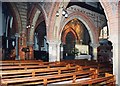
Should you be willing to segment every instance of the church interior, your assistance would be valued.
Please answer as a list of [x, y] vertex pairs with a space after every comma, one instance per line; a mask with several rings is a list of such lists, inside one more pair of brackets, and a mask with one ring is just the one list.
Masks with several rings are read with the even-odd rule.
[[56, 85], [65, 86], [120, 86], [120, 74], [119, 41], [119, 30], [120, 11], [119, 13], [120, 4], [119, 0], [69, 0], [40, 0], [32, 2], [28, 1], [14, 1], [12, 2], [0, 1], [0, 82], [1, 86], [58, 86]]

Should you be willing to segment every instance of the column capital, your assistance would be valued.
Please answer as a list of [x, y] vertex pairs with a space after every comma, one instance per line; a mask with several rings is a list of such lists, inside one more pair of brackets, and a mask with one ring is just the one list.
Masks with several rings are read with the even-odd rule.
[[53, 41], [48, 41], [46, 42], [50, 45], [60, 45], [61, 43], [61, 41], [51, 40]]
[[92, 48], [96, 48], [101, 45], [99, 44], [91, 43], [90, 46], [94, 47]]

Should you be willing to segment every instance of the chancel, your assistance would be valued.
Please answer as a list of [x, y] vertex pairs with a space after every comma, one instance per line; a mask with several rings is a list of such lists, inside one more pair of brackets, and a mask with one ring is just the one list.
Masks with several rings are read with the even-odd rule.
[[119, 13], [120, 4], [119, 0], [62, 0], [56, 1], [58, 0], [37, 0], [33, 2], [16, 0], [17, 1], [11, 0], [10, 2], [6, 2], [6, 0], [1, 0], [0, 3], [0, 75], [1, 83], [0, 81], [1, 86], [24, 86], [28, 85], [29, 86], [33, 85], [38, 86], [57, 86], [55, 85], [66, 86], [68, 85], [73, 86], [100, 86], [98, 85], [105, 86], [113, 86], [120, 85], [120, 74], [119, 41], [119, 32], [120, 32], [118, 27], [119, 23], [119, 17], [120, 17]]

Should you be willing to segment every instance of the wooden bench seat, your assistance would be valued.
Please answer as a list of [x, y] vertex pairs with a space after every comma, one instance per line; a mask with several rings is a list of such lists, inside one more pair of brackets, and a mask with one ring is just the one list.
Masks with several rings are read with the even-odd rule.
[[73, 60], [63, 60], [62, 62], [73, 64], [84, 66], [86, 65], [84, 64], [86, 64], [88, 60], [86, 59], [75, 60], [77, 59]]
[[7, 60], [9, 61], [0, 61], [0, 66], [13, 66], [17, 65], [15, 66], [26, 65], [40, 65], [44, 63], [40, 60], [36, 61], [38, 60], [13, 60], [15, 61], [11, 60]]
[[69, 80], [73, 80], [73, 82], [76, 82], [76, 79], [89, 77], [92, 76], [93, 78], [94, 72], [93, 74], [94, 70], [88, 70], [90, 71], [86, 70], [88, 71], [78, 71], [70, 73], [60, 74], [50, 75], [44, 76], [40, 76], [28, 77], [20, 78], [6, 79], [2, 79], [1, 81], [3, 85], [7, 85], [8, 86], [8, 85], [12, 86], [15, 85], [13, 86], [24, 85], [31, 85], [42, 84], [47, 85], [48, 83], [52, 83], [64, 81]]
[[22, 77], [35, 76], [37, 76], [42, 75], [40, 76], [46, 75], [55, 74], [59, 74], [73, 72], [80, 70], [79, 71], [83, 69], [77, 66], [74, 67], [59, 67], [53, 68], [39, 69], [33, 69], [21, 70], [9, 71], [3, 72], [1, 73], [2, 79], [5, 78], [9, 78]]
[[40, 65], [42, 66], [38, 65], [39, 66], [35, 65], [36, 66], [32, 65], [34, 66], [4, 66], [0, 68], [2, 71], [7, 70], [15, 70], [26, 69], [39, 68], [47, 68], [49, 66], [45, 65]]
[[59, 63], [60, 64], [56, 63], [58, 64], [54, 64], [44, 65], [45, 64], [37, 65], [28, 65], [20, 66], [22, 65], [16, 66], [4, 66], [0, 67], [0, 70], [4, 71], [13, 70], [21, 70], [26, 69], [24, 70], [29, 69], [33, 69], [38, 68], [36, 69], [41, 68], [49, 68], [60, 67], [71, 66], [75, 66], [71, 64], [67, 64]]
[[85, 80], [79, 81], [73, 84], [79, 84], [81, 86], [87, 85], [91, 86], [95, 85], [100, 86], [106, 85], [105, 86], [107, 85], [108, 86], [115, 86], [115, 76], [111, 74], [107, 73], [105, 73], [105, 77], [100, 77], [98, 78]]
[[112, 73], [112, 69], [113, 69], [110, 63], [111, 62], [106, 62], [102, 63], [104, 62], [101, 63], [97, 62], [94, 60], [90, 61], [85, 59], [86, 60], [68, 60], [62, 61], [68, 63], [73, 63], [73, 64], [82, 66], [84, 70], [85, 69], [88, 70], [90, 68], [95, 68], [99, 70], [99, 75], [104, 75], [105, 72]]
[[6, 63], [12, 63], [25, 62], [44, 62], [41, 60], [0, 60], [0, 64], [1, 62]]
[[60, 64], [67, 64], [63, 62], [46, 62], [38, 61], [34, 60], [36, 61], [18, 61], [16, 62], [17, 61], [13, 62], [15, 61], [11, 62], [7, 61], [9, 62], [5, 61], [5, 63], [3, 62], [0, 63], [0, 66], [15, 66], [28, 65], [47, 65]]
[[44, 63], [38, 62], [33, 62], [31, 63], [1, 63], [0, 66], [14, 66], [27, 65], [40, 65]]
[[[2, 63], [6, 65], [4, 65], [0, 68], [2, 71], [1, 75], [0, 73], [1, 79], [1, 83], [7, 85], [15, 86], [22, 85], [37, 85], [42, 84], [46, 85], [51, 83], [55, 83], [59, 82], [72, 80], [73, 84], [86, 85], [91, 85], [90, 81], [93, 80], [92, 86], [94, 84], [107, 84], [112, 83], [111, 81], [113, 80], [109, 79], [111, 80], [107, 79], [111, 77], [112, 76], [107, 76], [103, 77], [95, 78], [98, 77], [98, 72], [99, 71], [99, 73], [103, 73], [110, 70], [106, 70], [106, 68], [104, 68], [105, 64], [99, 64], [93, 61], [94, 62], [86, 63], [90, 61], [84, 60], [83, 59], [83, 64], [82, 67], [79, 65], [76, 64], [82, 64], [82, 63], [80, 60], [73, 60], [73, 62], [70, 60], [71, 61], [54, 62], [38, 62], [40, 61], [33, 62], [29, 61], [23, 62], [21, 60], [21, 65], [19, 65], [20, 63], [16, 61], [15, 63], [13, 60], [13, 63], [7, 62], [9, 63]], [[84, 78], [89, 78], [87, 77], [91, 78], [89, 80], [77, 81], [75, 80], [79, 79]], [[91, 67], [98, 69], [98, 70], [98, 71], [96, 69], [88, 70], [92, 68]], [[83, 84], [86, 82], [88, 84]], [[113, 83], [115, 81], [114, 79]], [[80, 61], [81, 63], [79, 63]], [[12, 65], [9, 65], [10, 64]]]

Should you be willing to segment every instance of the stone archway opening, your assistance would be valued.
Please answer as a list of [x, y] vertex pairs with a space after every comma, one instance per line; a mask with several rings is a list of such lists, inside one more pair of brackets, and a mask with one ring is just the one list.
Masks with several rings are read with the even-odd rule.
[[[18, 10], [16, 9], [15, 4], [11, 2], [12, 3], [8, 3], [4, 2], [2, 4], [2, 11], [3, 9], [2, 14], [2, 18], [3, 24], [2, 22], [3, 26], [2, 28], [3, 30], [3, 38], [2, 42], [4, 43], [2, 43], [3, 49], [3, 58], [1, 59], [5, 60], [9, 60], [7, 59], [11, 60], [15, 60], [16, 59], [18, 54], [16, 55], [16, 51], [18, 53], [18, 49], [15, 49], [16, 45], [17, 45], [16, 40], [16, 33], [20, 34], [18, 33], [20, 33], [19, 30], [20, 28], [21, 30], [20, 24], [21, 26], [20, 17], [18, 13]], [[19, 18], [19, 21], [18, 20]], [[19, 23], [19, 26], [18, 24]]]
[[37, 26], [39, 27], [36, 27], [34, 34], [34, 44], [33, 48], [34, 52], [34, 58], [38, 60], [48, 61], [48, 47], [47, 40], [46, 35], [47, 37], [46, 32], [46, 28], [45, 21], [43, 21]]
[[36, 3], [36, 4], [33, 3], [31, 7], [31, 11], [30, 9], [29, 14], [30, 12], [29, 16], [32, 27], [31, 29], [30, 27], [30, 31], [29, 31], [31, 35], [29, 36], [29, 40], [28, 38], [30, 45], [29, 43], [29, 47], [31, 50], [29, 54], [31, 54], [28, 56], [32, 56], [28, 58], [37, 59], [37, 60], [39, 59], [44, 61], [48, 61], [48, 51], [47, 47], [48, 49], [47, 40], [47, 34], [46, 27], [47, 29], [46, 24], [46, 13], [45, 13], [43, 8], [41, 7], [42, 6]]
[[84, 59], [84, 58], [81, 57], [86, 57], [85, 59], [88, 58], [86, 59], [91, 59], [90, 57], [92, 56], [93, 52], [90, 51], [92, 51], [92, 47], [90, 46], [91, 40], [89, 33], [86, 27], [85, 26], [79, 19], [75, 18], [71, 20], [65, 25], [65, 26], [62, 32], [61, 41], [63, 45], [63, 59]]

